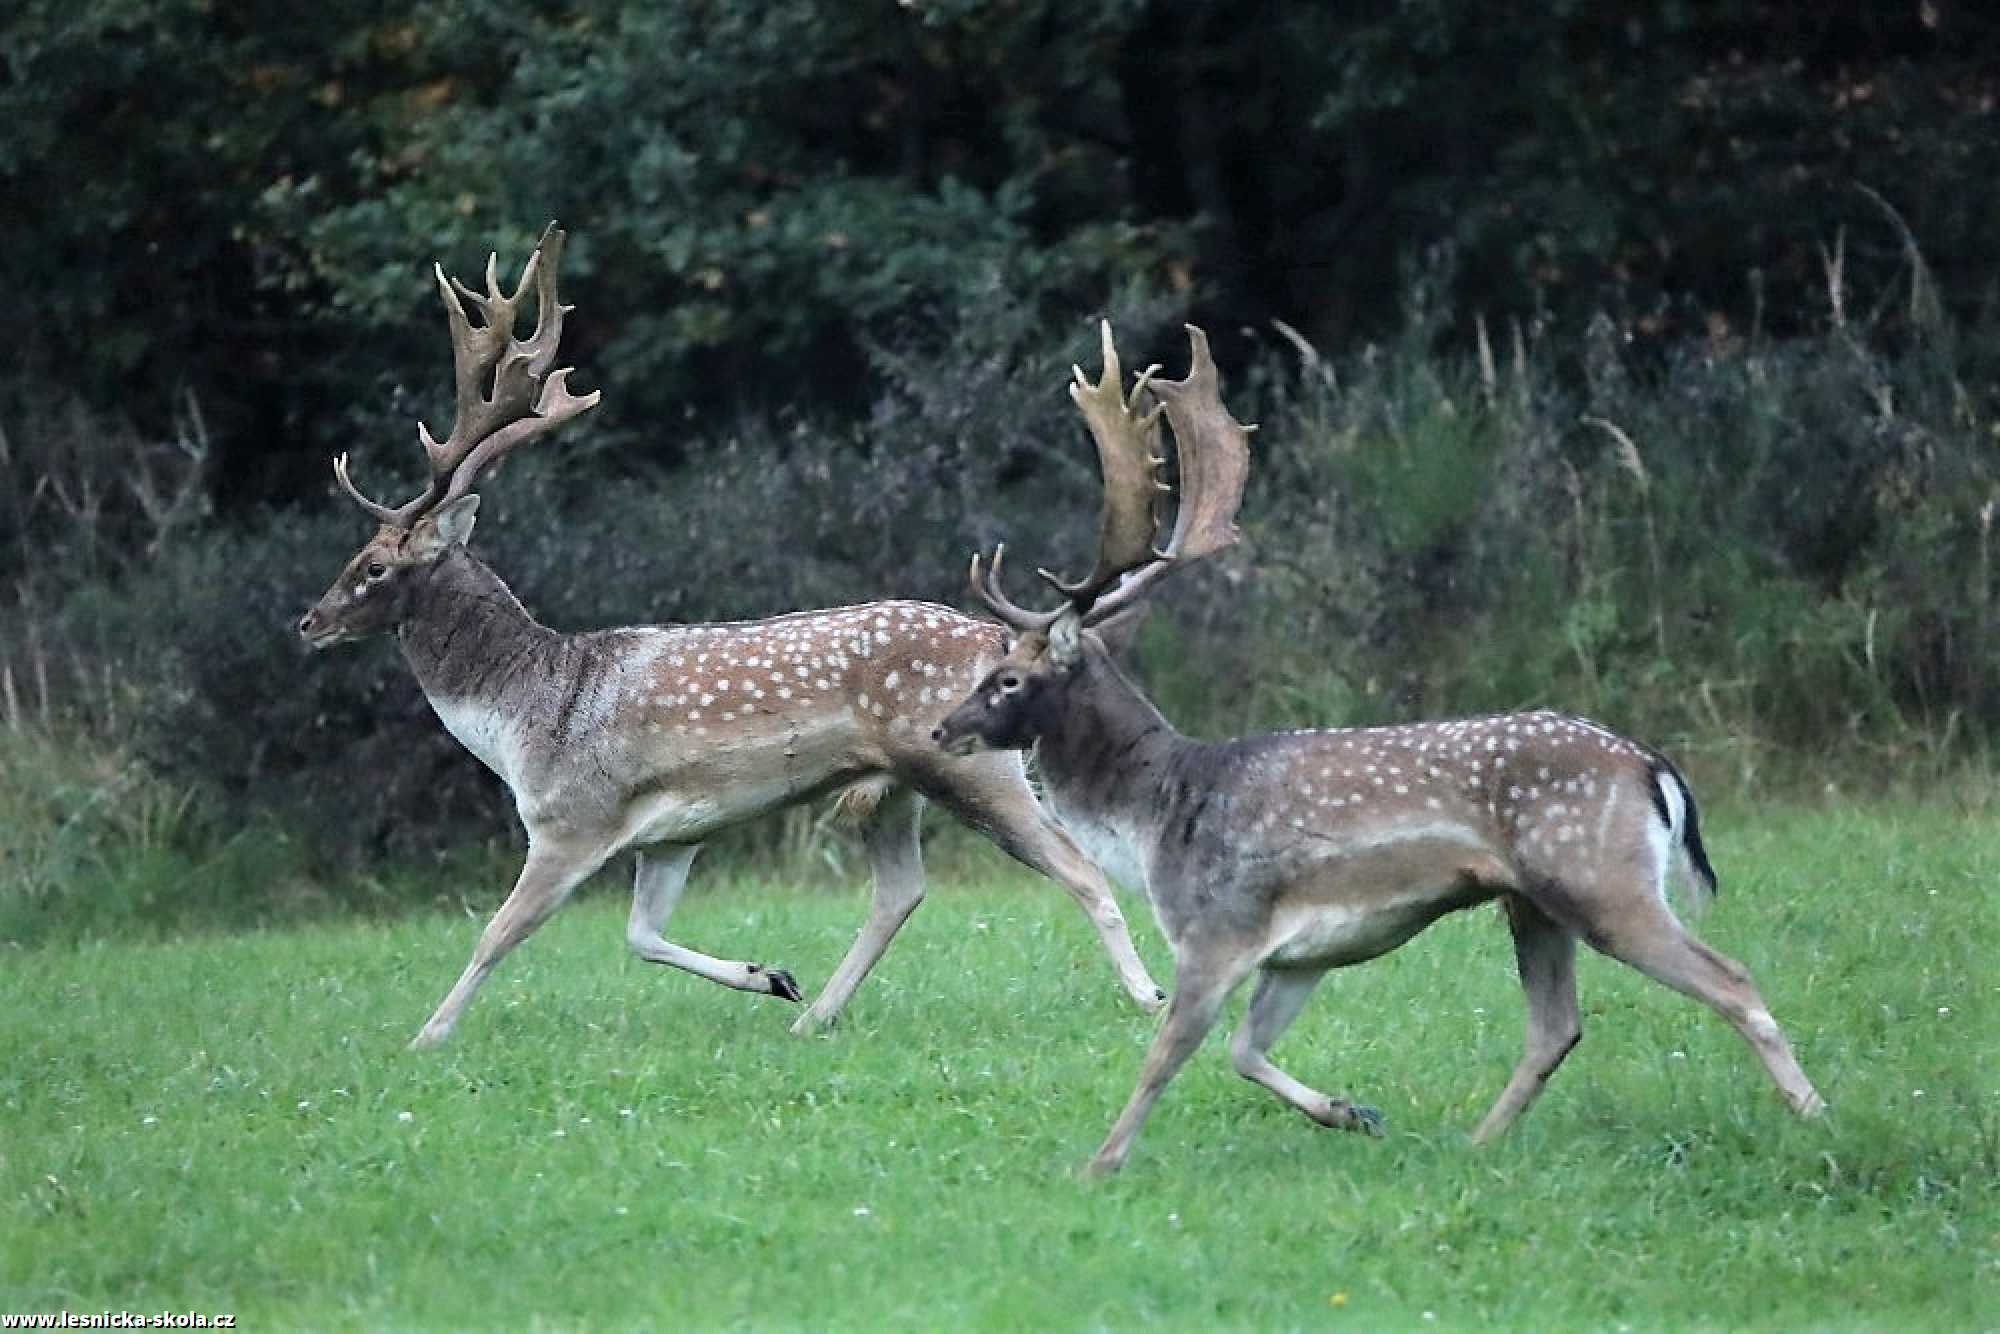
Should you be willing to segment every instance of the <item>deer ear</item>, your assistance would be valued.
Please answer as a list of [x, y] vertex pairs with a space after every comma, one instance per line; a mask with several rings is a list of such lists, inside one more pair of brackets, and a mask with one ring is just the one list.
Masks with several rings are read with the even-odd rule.
[[1071, 608], [1067, 606], [1051, 625], [1048, 631], [1048, 656], [1057, 667], [1066, 669], [1075, 665], [1081, 658], [1081, 617]]
[[1115, 658], [1123, 659], [1133, 646], [1150, 610], [1151, 602], [1141, 600], [1116, 612], [1090, 628], [1100, 639]]
[[449, 503], [418, 522], [412, 531], [407, 548], [420, 559], [436, 559], [451, 547], [468, 541], [473, 530], [480, 498], [477, 493], [471, 493]]

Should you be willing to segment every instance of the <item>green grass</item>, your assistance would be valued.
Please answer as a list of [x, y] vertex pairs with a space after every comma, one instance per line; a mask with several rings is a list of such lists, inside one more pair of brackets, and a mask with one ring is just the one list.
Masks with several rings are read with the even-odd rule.
[[[1794, 1121], [1740, 1041], [1713, 1015], [1593, 955], [1582, 966], [1587, 1038], [1509, 1139], [1477, 1152], [1463, 1140], [1515, 1059], [1522, 1012], [1505, 935], [1489, 908], [1448, 921], [1385, 961], [1332, 976], [1276, 1055], [1306, 1081], [1375, 1103], [1391, 1122], [1382, 1142], [1319, 1130], [1231, 1073], [1214, 1038], [1161, 1100], [1124, 1174], [1101, 1184], [1075, 1177], [1128, 1091], [1151, 1025], [1124, 1005], [1081, 920], [1053, 887], [1017, 879], [936, 891], [830, 1038], [790, 1039], [789, 1008], [638, 963], [620, 944], [620, 903], [602, 894], [569, 908], [506, 964], [441, 1052], [401, 1048], [462, 966], [478, 923], [448, 917], [157, 943], [7, 950], [0, 976], [0, 1309], [232, 1309], [248, 1327], [491, 1326], [1541, 1328], [1980, 1328], [2000, 1309], [2000, 1095], [1995, 1081], [2000, 825], [1916, 808], [1710, 819], [1725, 891], [1701, 931], [1751, 967], [1835, 1112], [1821, 1125]], [[859, 895], [709, 883], [673, 920], [676, 939], [825, 978], [859, 919]], [[1150, 962], [1168, 973], [1156, 935], [1131, 904]]]

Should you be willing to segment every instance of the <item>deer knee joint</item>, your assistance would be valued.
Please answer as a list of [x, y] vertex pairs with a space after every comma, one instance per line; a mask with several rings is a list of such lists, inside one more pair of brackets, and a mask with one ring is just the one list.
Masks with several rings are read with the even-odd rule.
[[1254, 1080], [1268, 1063], [1265, 1053], [1254, 1048], [1246, 1029], [1240, 1029], [1232, 1037], [1230, 1048], [1231, 1064], [1236, 1073], [1245, 1078]]

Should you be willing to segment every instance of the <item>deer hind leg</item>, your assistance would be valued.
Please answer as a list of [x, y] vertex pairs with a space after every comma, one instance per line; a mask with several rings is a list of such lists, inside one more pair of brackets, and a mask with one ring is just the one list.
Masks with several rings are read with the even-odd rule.
[[642, 959], [682, 970], [734, 989], [772, 995], [796, 1002], [802, 996], [790, 972], [747, 962], [720, 959], [671, 943], [662, 936], [663, 927], [679, 901], [701, 844], [675, 845], [651, 856], [641, 850], [636, 857], [632, 905], [626, 929], [626, 944]]
[[499, 961], [552, 915], [575, 887], [601, 865], [610, 850], [600, 845], [568, 846], [547, 842], [532, 844], [512, 891], [483, 931], [469, 963], [454, 986], [411, 1043], [412, 1048], [434, 1047], [448, 1038], [465, 1007]]
[[1331, 1128], [1359, 1130], [1376, 1135], [1383, 1133], [1380, 1112], [1317, 1092], [1275, 1066], [1266, 1054], [1297, 1016], [1327, 970], [1262, 968], [1245, 1016], [1232, 1038], [1231, 1051], [1233, 1065], [1238, 1074], [1260, 1085], [1320, 1125]]
[[1539, 1095], [1548, 1079], [1580, 1039], [1581, 1029], [1575, 982], [1575, 936], [1525, 899], [1511, 894], [1504, 901], [1526, 1004], [1526, 1035], [1523, 1054], [1504, 1089], [1472, 1135], [1473, 1144], [1486, 1143], [1501, 1134]]
[[936, 780], [931, 795], [969, 824], [987, 834], [1012, 857], [1061, 885], [1087, 916], [1127, 995], [1146, 1013], [1156, 1013], [1166, 1005], [1166, 993], [1151, 976], [1132, 943], [1126, 921], [1103, 873], [1048, 816], [1030, 790], [1018, 756], [1012, 753], [990, 753], [934, 770]]
[[1133, 1093], [1100, 1148], [1086, 1166], [1086, 1173], [1098, 1177], [1116, 1172], [1123, 1164], [1142, 1124], [1161, 1092], [1212, 1028], [1224, 1000], [1254, 963], [1254, 956], [1190, 942], [1182, 947], [1174, 991], [1163, 1021], [1152, 1039]]
[[791, 1026], [792, 1033], [804, 1035], [833, 1022], [889, 945], [898, 930], [923, 899], [926, 887], [921, 855], [920, 825], [924, 799], [909, 787], [897, 786], [879, 801], [863, 827], [863, 839], [873, 868], [873, 892], [866, 922], [820, 994]]
[[1749, 973], [1742, 966], [1692, 937], [1659, 899], [1649, 893], [1635, 909], [1585, 936], [1592, 945], [1669, 987], [1706, 1004], [1728, 1021], [1751, 1046], [1794, 1111], [1803, 1116], [1818, 1115], [1826, 1106], [1798, 1064], [1785, 1037], [1768, 1010]]

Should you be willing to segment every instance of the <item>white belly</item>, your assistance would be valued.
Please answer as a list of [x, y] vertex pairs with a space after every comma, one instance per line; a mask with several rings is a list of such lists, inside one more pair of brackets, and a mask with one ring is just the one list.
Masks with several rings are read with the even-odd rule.
[[1369, 960], [1400, 946], [1434, 920], [1439, 911], [1431, 895], [1404, 903], [1370, 907], [1343, 905], [1317, 905], [1291, 909], [1280, 913], [1273, 936], [1276, 946], [1267, 959], [1272, 964], [1344, 966]]
[[715, 785], [710, 788], [680, 787], [649, 793], [632, 800], [625, 810], [620, 844], [644, 845], [663, 841], [680, 843], [697, 842], [722, 829], [735, 825], [789, 804], [796, 795], [782, 778]]

